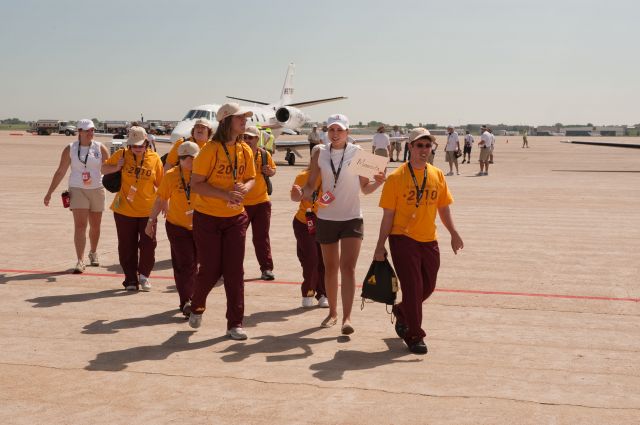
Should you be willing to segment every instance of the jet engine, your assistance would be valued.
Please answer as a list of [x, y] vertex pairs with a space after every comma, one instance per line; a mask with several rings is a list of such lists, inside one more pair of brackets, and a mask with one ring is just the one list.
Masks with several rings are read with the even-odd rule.
[[284, 127], [292, 129], [298, 129], [308, 121], [308, 117], [300, 110], [293, 107], [284, 106], [279, 108], [278, 108], [275, 114], [276, 120]]

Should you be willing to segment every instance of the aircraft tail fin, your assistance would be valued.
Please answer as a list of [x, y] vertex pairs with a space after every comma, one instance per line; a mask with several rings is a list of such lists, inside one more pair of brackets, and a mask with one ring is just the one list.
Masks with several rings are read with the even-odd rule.
[[293, 77], [295, 72], [295, 67], [294, 63], [289, 63], [284, 83], [282, 90], [280, 99], [278, 103], [280, 106], [292, 104], [294, 90], [293, 83]]

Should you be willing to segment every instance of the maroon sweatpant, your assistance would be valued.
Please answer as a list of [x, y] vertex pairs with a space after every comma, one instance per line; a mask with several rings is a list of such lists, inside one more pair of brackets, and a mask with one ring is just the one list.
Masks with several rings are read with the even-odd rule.
[[303, 279], [301, 290], [303, 297], [314, 296], [318, 299], [322, 296], [326, 296], [324, 281], [324, 275], [325, 271], [320, 244], [316, 242], [315, 235], [309, 235], [306, 223], [302, 223], [294, 217], [293, 222], [293, 227], [294, 233], [297, 243], [297, 255], [302, 267]]
[[113, 212], [117, 231], [119, 261], [125, 275], [125, 280], [122, 285], [126, 287], [128, 283], [134, 284], [138, 285], [138, 273], [143, 275], [149, 277], [155, 263], [155, 249], [157, 244], [155, 234], [153, 239], [146, 236], [145, 229], [148, 221], [148, 217], [130, 217]]
[[197, 269], [196, 248], [192, 231], [180, 226], [178, 226], [166, 221], [165, 226], [171, 249], [171, 259], [173, 270], [174, 278], [179, 296], [181, 310], [187, 301], [191, 300], [193, 294]]
[[437, 241], [425, 242], [419, 242], [407, 236], [401, 235], [389, 235], [390, 250], [394, 266], [402, 291], [402, 302], [394, 306], [393, 311], [398, 321], [409, 327], [404, 340], [409, 344], [427, 336], [422, 327], [422, 303], [435, 291], [438, 270], [440, 265], [440, 255]]
[[244, 272], [243, 267], [247, 221], [247, 216], [244, 212], [232, 217], [215, 217], [195, 211], [193, 218], [193, 231], [199, 267], [192, 300], [192, 311], [199, 314], [205, 311], [207, 297], [216, 282], [223, 276], [227, 303], [227, 330], [236, 327], [241, 327], [244, 313]]
[[256, 205], [245, 205], [248, 221], [252, 228], [252, 240], [254, 247], [256, 256], [259, 263], [261, 272], [274, 269], [271, 252], [269, 232], [270, 228], [271, 208], [271, 202], [267, 201]]

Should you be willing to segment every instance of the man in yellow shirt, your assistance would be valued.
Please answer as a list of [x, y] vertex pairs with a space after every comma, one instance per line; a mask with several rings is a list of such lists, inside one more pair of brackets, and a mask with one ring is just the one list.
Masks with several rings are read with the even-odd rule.
[[426, 334], [422, 328], [422, 304], [435, 290], [440, 260], [435, 221], [437, 211], [442, 222], [451, 235], [451, 245], [454, 253], [463, 248], [463, 242], [454, 225], [449, 206], [453, 201], [443, 174], [441, 170], [428, 164], [428, 160], [435, 137], [422, 127], [411, 131], [409, 138], [410, 160], [399, 167], [388, 177], [383, 188], [379, 204], [383, 209], [383, 216], [380, 227], [379, 237], [374, 255], [374, 260], [383, 261], [386, 255], [385, 243], [388, 237], [393, 262], [400, 282], [402, 293], [402, 302], [393, 306], [393, 313], [396, 317], [396, 332], [405, 342], [411, 352], [418, 354], [426, 354], [427, 347], [424, 341]]

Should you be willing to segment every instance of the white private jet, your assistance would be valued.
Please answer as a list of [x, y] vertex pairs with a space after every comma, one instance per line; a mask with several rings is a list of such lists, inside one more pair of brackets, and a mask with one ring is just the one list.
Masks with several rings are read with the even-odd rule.
[[[253, 103], [254, 105], [245, 108], [253, 112], [253, 116], [248, 119], [247, 125], [258, 125], [263, 128], [270, 128], [276, 139], [283, 133], [293, 134], [309, 120], [308, 116], [302, 112], [299, 108], [345, 99], [343, 96], [293, 103], [293, 78], [295, 65], [291, 62], [288, 67], [280, 98], [277, 102], [270, 103], [228, 96], [229, 99]], [[157, 137], [155, 141], [172, 143], [181, 138], [189, 136], [196, 120], [200, 118], [210, 119], [214, 127], [218, 125], [215, 116], [218, 109], [221, 105], [215, 104], [207, 104], [195, 107], [189, 110], [183, 119], [175, 127], [169, 138]], [[302, 157], [295, 148], [308, 147], [308, 142], [304, 139], [294, 141], [284, 141], [276, 142], [276, 150], [286, 150], [285, 158], [290, 165], [295, 165], [295, 156]]]

